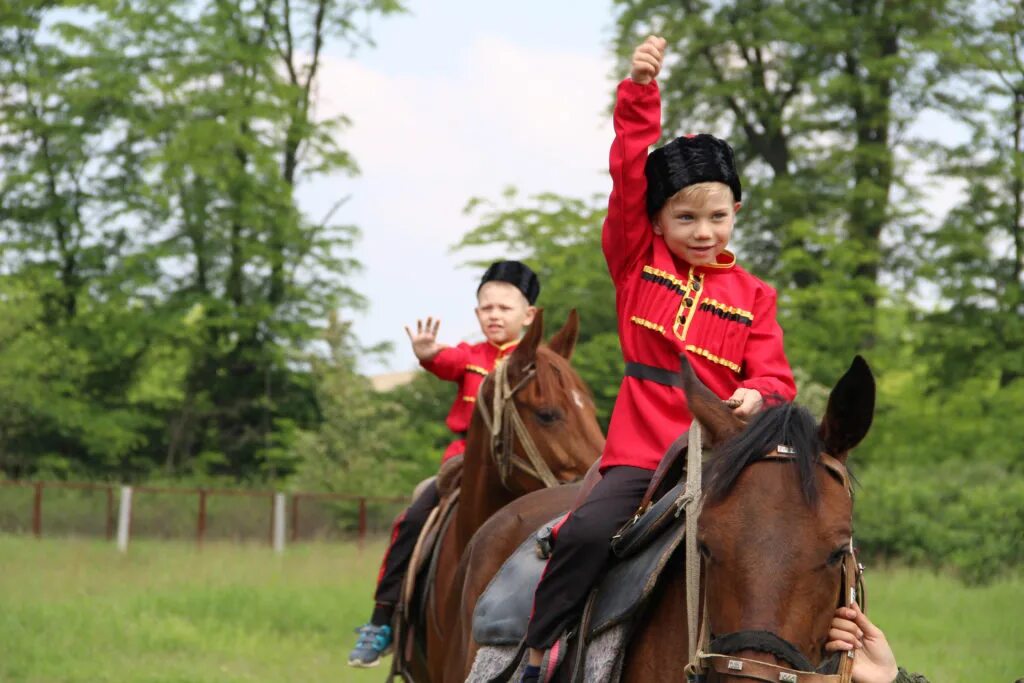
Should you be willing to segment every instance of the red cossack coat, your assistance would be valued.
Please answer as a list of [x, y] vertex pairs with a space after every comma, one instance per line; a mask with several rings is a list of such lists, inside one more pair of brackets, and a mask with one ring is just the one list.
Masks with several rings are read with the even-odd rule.
[[470, 424], [479, 388], [485, 377], [517, 347], [517, 340], [500, 346], [488, 341], [475, 344], [461, 343], [457, 346], [445, 348], [429, 361], [421, 361], [422, 367], [441, 379], [458, 383], [458, 393], [446, 420], [446, 425], [459, 437], [448, 446], [443, 457], [443, 462], [465, 451], [465, 434]]
[[[649, 147], [660, 138], [660, 92], [655, 82], [643, 86], [628, 79], [619, 85], [614, 115], [615, 138], [609, 155], [613, 187], [603, 231], [603, 251], [615, 286], [619, 336], [625, 360], [678, 371], [680, 354], [686, 354], [698, 377], [716, 394], [726, 400], [741, 386], [759, 391], [767, 402], [773, 399], [792, 400], [797, 391], [783, 347], [783, 333], [776, 319], [776, 291], [736, 264], [734, 255], [725, 250], [713, 265], [694, 267], [674, 256], [660, 236], [655, 235], [647, 213], [645, 165]], [[627, 376], [623, 380], [612, 416], [601, 469], [621, 464], [654, 470], [670, 444], [691, 425], [692, 418], [681, 389]]]

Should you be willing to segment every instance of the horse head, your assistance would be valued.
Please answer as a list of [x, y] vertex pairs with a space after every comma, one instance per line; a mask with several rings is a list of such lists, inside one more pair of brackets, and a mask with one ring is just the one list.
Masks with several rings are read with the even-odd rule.
[[481, 387], [477, 412], [483, 423], [470, 431], [483, 434], [489, 442], [490, 461], [507, 492], [517, 495], [542, 487], [575, 481], [581, 478], [600, 455], [604, 442], [591, 393], [570, 364], [579, 332], [578, 316], [574, 308], [563, 326], [546, 345], [542, 343], [544, 331], [543, 311], [539, 311], [523, 339], [504, 364], [489, 375]]
[[872, 421], [876, 386], [867, 363], [859, 355], [831, 392], [825, 417], [818, 424], [804, 408], [786, 403], [771, 407], [744, 424], [685, 367], [687, 397], [694, 417], [701, 422], [715, 452], [704, 465], [704, 503], [699, 522], [698, 542], [705, 569], [706, 614], [704, 623], [714, 656], [704, 661], [724, 680], [797, 680], [796, 673], [808, 671], [831, 673], [839, 666], [838, 656], [826, 657], [824, 648], [835, 607], [846, 603], [857, 566], [853, 557], [852, 496], [847, 468], [848, 453], [864, 438]]

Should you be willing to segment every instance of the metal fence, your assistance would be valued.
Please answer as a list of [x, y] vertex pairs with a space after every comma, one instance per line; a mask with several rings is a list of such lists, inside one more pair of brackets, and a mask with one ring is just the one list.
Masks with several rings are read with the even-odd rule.
[[70, 535], [104, 537], [126, 548], [130, 538], [193, 538], [198, 544], [210, 539], [267, 542], [280, 550], [285, 544], [316, 540], [364, 540], [370, 535], [387, 532], [394, 518], [409, 502], [406, 498], [303, 492], [284, 493], [267, 490], [247, 490], [208, 488], [180, 488], [157, 486], [135, 486], [82, 482], [29, 482], [0, 480], [0, 533], [31, 533], [37, 537]]

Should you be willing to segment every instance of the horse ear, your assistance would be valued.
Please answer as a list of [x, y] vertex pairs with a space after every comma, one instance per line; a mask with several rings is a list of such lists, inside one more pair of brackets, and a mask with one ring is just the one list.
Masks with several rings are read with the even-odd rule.
[[552, 337], [548, 344], [551, 349], [567, 360], [571, 360], [578, 339], [579, 331], [579, 319], [577, 311], [574, 307], [569, 313], [566, 321], [562, 328]]
[[724, 402], [701, 382], [684, 354], [680, 356], [682, 378], [688, 406], [695, 419], [699, 421], [709, 435], [712, 446], [722, 443], [743, 429], [745, 424]]
[[512, 367], [522, 367], [531, 363], [536, 359], [537, 350], [543, 338], [543, 309], [537, 309], [535, 316], [526, 333], [509, 358], [516, 364]]
[[819, 434], [826, 452], [844, 462], [849, 451], [862, 441], [870, 428], [873, 418], [876, 390], [873, 375], [865, 359], [858, 355], [854, 359], [850, 367], [831, 391], [826, 411], [819, 428]]

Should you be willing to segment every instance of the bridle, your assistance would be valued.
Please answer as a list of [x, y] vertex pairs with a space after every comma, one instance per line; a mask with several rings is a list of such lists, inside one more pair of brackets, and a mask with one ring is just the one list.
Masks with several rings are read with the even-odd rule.
[[[567, 482], [560, 482], [543, 458], [514, 404], [514, 395], [536, 377], [536, 363], [531, 363], [525, 366], [523, 375], [515, 386], [511, 385], [508, 376], [509, 362], [498, 365], [493, 374], [494, 393], [491, 410], [487, 408], [483, 391], [488, 381], [481, 383], [477, 398], [477, 408], [488, 430], [490, 437], [490, 450], [503, 486], [509, 490], [509, 480], [515, 467], [539, 481], [547, 488], [553, 488]], [[525, 460], [515, 452], [515, 442], [517, 438], [526, 456]]]
[[[694, 607], [698, 604], [700, 579], [692, 582], [687, 578], [687, 608], [691, 626], [690, 661], [686, 668], [687, 680], [692, 683], [704, 683], [710, 670], [722, 675], [767, 683], [851, 683], [853, 652], [837, 653], [829, 657], [817, 668], [791, 643], [774, 633], [766, 631], [743, 631], [715, 636], [709, 630], [706, 590], [699, 628], [695, 637], [692, 629], [698, 619]], [[857, 562], [852, 538], [848, 552], [843, 560], [836, 606], [850, 606], [855, 603], [866, 609], [862, 566]], [[851, 479], [845, 465], [828, 453], [821, 453], [816, 463], [841, 483], [852, 499]], [[687, 468], [700, 468], [700, 428], [696, 421], [691, 429], [690, 446], [696, 457], [689, 453]], [[749, 650], [769, 653], [793, 666], [784, 667], [737, 656], [733, 653]], [[796, 452], [788, 446], [779, 445], [775, 450], [758, 460], [796, 461]], [[696, 537], [696, 517], [700, 511], [699, 492], [686, 511], [688, 524], [687, 535], [691, 534], [690, 515], [694, 515], [692, 524], [693, 536]], [[695, 566], [701, 579], [704, 574], [703, 561], [687, 557], [687, 570]], [[696, 538], [686, 545], [687, 555], [692, 545], [696, 553]], [[700, 482], [698, 474], [695, 482], [699, 491]]]

